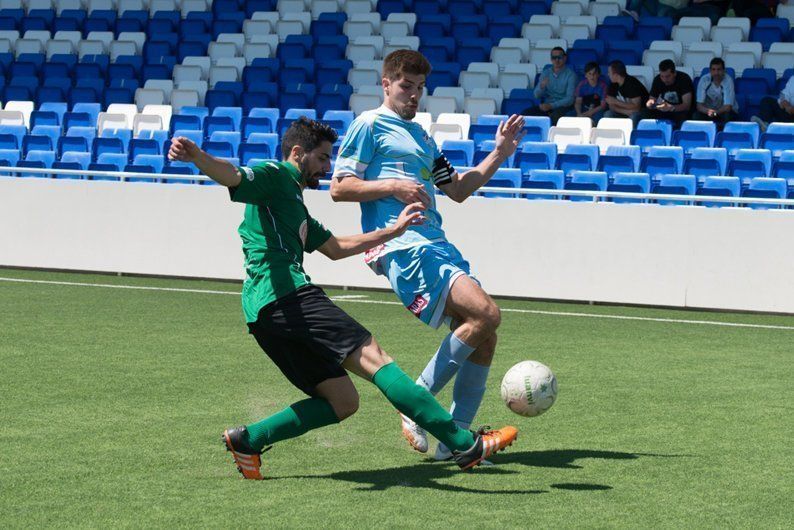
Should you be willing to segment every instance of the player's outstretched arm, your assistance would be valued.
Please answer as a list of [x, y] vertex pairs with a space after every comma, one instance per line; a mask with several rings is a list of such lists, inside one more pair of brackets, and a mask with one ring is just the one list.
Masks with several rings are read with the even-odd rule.
[[228, 161], [210, 155], [197, 146], [193, 141], [185, 137], [177, 137], [172, 139], [171, 146], [168, 154], [168, 158], [173, 161], [178, 161], [192, 163], [204, 174], [220, 184], [229, 187], [235, 187], [239, 185], [242, 177], [236, 167]]
[[453, 178], [451, 183], [440, 186], [441, 190], [448, 196], [457, 202], [462, 202], [470, 196], [477, 190], [488, 182], [502, 164], [514, 153], [524, 136], [524, 117], [519, 115], [513, 115], [505, 122], [500, 122], [495, 138], [495, 148], [474, 168]]
[[357, 235], [345, 236], [331, 236], [318, 250], [331, 259], [336, 260], [355, 255], [382, 244], [403, 234], [410, 226], [422, 224], [425, 219], [423, 213], [425, 206], [420, 202], [416, 202], [405, 207], [394, 224], [388, 227], [375, 231]]
[[330, 190], [332, 199], [336, 202], [368, 202], [386, 197], [393, 196], [404, 203], [409, 204], [420, 202], [428, 208], [431, 204], [431, 199], [423, 186], [411, 180], [387, 179], [372, 181], [367, 181], [352, 175], [342, 175], [332, 179]]

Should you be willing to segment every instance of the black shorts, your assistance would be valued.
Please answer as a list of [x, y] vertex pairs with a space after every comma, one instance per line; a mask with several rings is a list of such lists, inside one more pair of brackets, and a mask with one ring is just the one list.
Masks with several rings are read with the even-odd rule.
[[342, 362], [371, 338], [370, 332], [332, 302], [321, 288], [310, 284], [266, 306], [261, 310], [255, 323], [249, 323], [249, 329], [265, 352], [293, 385], [308, 395], [315, 396], [315, 387], [325, 380], [346, 375]]

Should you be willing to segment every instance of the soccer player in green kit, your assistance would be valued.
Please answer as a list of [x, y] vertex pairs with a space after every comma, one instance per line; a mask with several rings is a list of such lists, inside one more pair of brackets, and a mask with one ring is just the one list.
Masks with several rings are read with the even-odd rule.
[[232, 201], [246, 203], [244, 218], [238, 231], [242, 240], [247, 275], [242, 289], [242, 306], [249, 329], [260, 346], [292, 384], [309, 396], [260, 421], [224, 431], [222, 438], [238, 469], [246, 479], [262, 480], [261, 453], [274, 443], [299, 436], [311, 430], [342, 421], [357, 411], [359, 398], [348, 371], [374, 383], [397, 410], [409, 417], [452, 449], [456, 463], [464, 470], [474, 467], [487, 457], [511, 444], [518, 434], [514, 427], [473, 432], [457, 426], [450, 415], [426, 389], [415, 384], [378, 344], [368, 331], [333, 303], [319, 287], [313, 285], [303, 268], [303, 253], [317, 250], [333, 260], [355, 255], [399, 236], [411, 226], [424, 221], [421, 203], [407, 205], [393, 226], [360, 235], [336, 236], [310, 216], [303, 202], [302, 192], [306, 187], [317, 188], [321, 177], [329, 171], [333, 144], [338, 136], [331, 127], [303, 117], [292, 124], [282, 138], [283, 163], [269, 162], [253, 167], [236, 167], [228, 161], [211, 156], [187, 138], [179, 137], [172, 140], [168, 158], [194, 164], [206, 175], [228, 188]]

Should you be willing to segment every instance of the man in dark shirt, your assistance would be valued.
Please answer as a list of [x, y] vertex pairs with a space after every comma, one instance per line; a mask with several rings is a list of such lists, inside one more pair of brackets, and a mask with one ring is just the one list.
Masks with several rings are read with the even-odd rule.
[[648, 92], [643, 83], [633, 76], [627, 74], [626, 67], [622, 61], [614, 61], [608, 65], [608, 75], [611, 83], [608, 88], [606, 98], [608, 108], [603, 117], [624, 118], [631, 118], [636, 126], [644, 103], [648, 97]]
[[685, 73], [676, 71], [674, 61], [667, 59], [660, 62], [659, 67], [659, 74], [654, 78], [649, 97], [641, 116], [643, 118], [671, 120], [675, 128], [679, 128], [681, 124], [691, 116], [694, 89], [692, 79]]

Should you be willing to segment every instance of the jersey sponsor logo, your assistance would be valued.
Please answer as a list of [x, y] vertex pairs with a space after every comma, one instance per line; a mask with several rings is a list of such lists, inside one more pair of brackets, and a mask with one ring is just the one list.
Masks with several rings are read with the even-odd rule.
[[368, 264], [376, 260], [381, 256], [383, 251], [385, 248], [385, 244], [381, 244], [366, 251], [364, 255], [364, 260], [366, 264]]
[[253, 181], [255, 177], [252, 169], [248, 167], [241, 167], [242, 170], [245, 175], [245, 176], [249, 181]]
[[300, 226], [299, 231], [299, 235], [303, 246], [305, 247], [308, 233], [308, 227], [307, 220], [304, 220]]
[[427, 307], [429, 302], [425, 297], [429, 298], [428, 295], [417, 295], [413, 302], [406, 308], [416, 316], [419, 317], [422, 311]]

